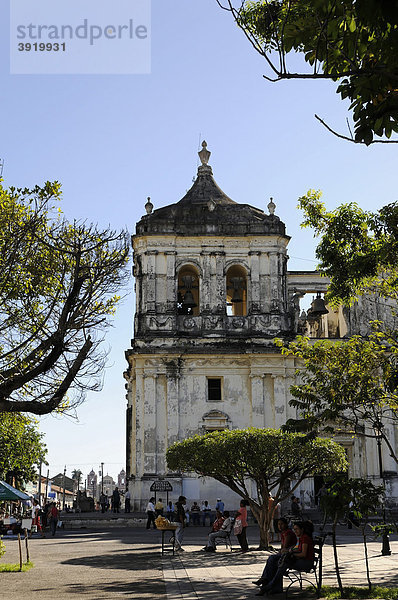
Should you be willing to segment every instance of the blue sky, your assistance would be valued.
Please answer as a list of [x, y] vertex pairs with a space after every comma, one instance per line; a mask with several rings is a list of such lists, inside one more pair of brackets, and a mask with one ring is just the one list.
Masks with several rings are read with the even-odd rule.
[[[325, 203], [331, 208], [343, 202], [355, 202], [370, 210], [395, 200], [396, 146], [374, 145], [368, 148], [339, 140], [326, 131], [313, 117], [316, 112], [333, 127], [346, 133], [346, 106], [335, 92], [335, 85], [326, 81], [269, 83], [261, 76], [267, 72], [265, 62], [255, 53], [228, 14], [220, 9], [215, 0], [152, 0], [152, 66], [150, 75], [9, 75], [8, 1], [1, 0], [0, 39], [0, 101], [1, 105], [0, 156], [5, 161], [4, 172], [5, 185], [33, 186], [48, 180], [59, 180], [63, 186], [63, 211], [68, 218], [82, 219], [134, 232], [135, 222], [144, 214], [146, 197], [150, 195], [155, 208], [178, 201], [190, 186], [198, 164], [199, 140], [206, 139], [212, 154], [210, 161], [217, 183], [232, 199], [264, 208], [273, 195], [277, 212], [291, 236], [289, 269], [309, 270], [315, 268], [313, 235], [309, 230], [301, 230], [297, 198], [311, 188], [323, 190]], [[79, 467], [84, 473], [104, 462], [106, 471], [115, 475], [125, 463], [125, 429], [124, 350], [130, 346], [134, 301], [130, 293], [119, 310], [106, 342], [110, 355], [102, 392], [90, 395], [79, 411], [79, 422], [48, 416], [41, 423], [49, 450], [50, 474]]]

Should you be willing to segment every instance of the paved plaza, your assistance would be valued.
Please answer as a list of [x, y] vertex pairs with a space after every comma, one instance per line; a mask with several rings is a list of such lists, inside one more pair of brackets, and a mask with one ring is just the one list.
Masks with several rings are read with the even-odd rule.
[[[160, 550], [160, 532], [141, 528], [114, 528], [57, 532], [57, 537], [37, 538], [30, 540], [31, 558], [36, 567], [25, 573], [0, 573], [0, 598], [13, 600], [40, 599], [64, 600], [78, 597], [86, 600], [119, 599], [209, 600], [216, 598], [235, 600], [254, 598], [256, 589], [250, 582], [259, 577], [268, 553], [255, 550], [258, 543], [258, 528], [251, 525], [248, 536], [252, 551], [244, 554], [226, 549], [224, 545], [219, 546], [217, 553], [209, 554], [200, 551], [205, 542], [208, 528], [187, 528], [185, 532], [185, 552], [173, 556], [169, 551], [162, 557]], [[340, 529], [338, 539], [343, 581], [345, 585], [365, 585], [366, 580], [361, 539], [357, 532]], [[381, 556], [381, 541], [369, 542], [370, 567], [373, 582], [393, 586], [398, 585], [397, 557], [398, 553], [398, 542], [394, 537], [391, 543], [392, 555], [388, 557]], [[324, 550], [324, 584], [336, 585], [331, 544], [327, 543]], [[5, 540], [7, 551], [1, 562], [18, 562], [18, 551], [17, 540]], [[234, 550], [239, 549], [234, 538]]]

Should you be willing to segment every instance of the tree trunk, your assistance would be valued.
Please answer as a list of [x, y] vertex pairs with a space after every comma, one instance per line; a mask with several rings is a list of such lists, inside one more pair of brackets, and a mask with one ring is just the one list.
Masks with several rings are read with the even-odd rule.
[[251, 506], [251, 510], [258, 522], [260, 533], [260, 539], [259, 550], [267, 550], [270, 548], [269, 541], [269, 523], [268, 506], [266, 507]]
[[362, 531], [364, 547], [365, 560], [367, 577], [368, 585], [370, 591], [372, 589], [372, 585], [370, 577], [369, 563], [368, 556], [367, 541], [367, 537], [365, 532], [365, 528], [363, 528]]
[[336, 537], [337, 517], [334, 518], [332, 529], [332, 539], [334, 558], [335, 567], [337, 580], [341, 598], [344, 598], [344, 592], [341, 578], [340, 574], [338, 558], [337, 550]]

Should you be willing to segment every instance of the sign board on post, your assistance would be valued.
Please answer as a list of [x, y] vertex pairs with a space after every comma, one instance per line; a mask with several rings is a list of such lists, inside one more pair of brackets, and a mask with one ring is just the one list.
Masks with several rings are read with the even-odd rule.
[[150, 488], [150, 491], [155, 492], [169, 492], [173, 490], [173, 488], [169, 481], [165, 480], [154, 481]]
[[155, 492], [155, 501], [156, 499], [156, 493], [159, 492], [166, 492], [167, 496], [167, 497], [166, 501], [168, 505], [169, 498], [169, 494], [173, 489], [173, 488], [169, 481], [165, 480], [160, 480], [153, 482], [153, 483], [150, 488], [150, 492]]
[[51, 490], [48, 494], [49, 499], [50, 498], [54, 498], [55, 500], [56, 496], [56, 492], [51, 492]]

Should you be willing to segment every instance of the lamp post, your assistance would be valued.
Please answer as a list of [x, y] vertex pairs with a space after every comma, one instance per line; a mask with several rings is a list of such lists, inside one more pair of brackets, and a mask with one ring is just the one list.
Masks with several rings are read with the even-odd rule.
[[65, 511], [65, 485], [66, 469], [66, 465], [65, 465], [63, 473], [63, 496], [62, 509], [64, 513]]
[[382, 546], [381, 555], [386, 556], [391, 555], [391, 551], [389, 541], [389, 536], [386, 527], [385, 495], [385, 481], [383, 468], [381, 444], [382, 436], [383, 423], [378, 418], [373, 426], [377, 443], [378, 450], [379, 472], [380, 478], [383, 484], [383, 496], [382, 511], [383, 527], [382, 542]]
[[101, 463], [101, 492], [102, 496], [104, 492], [104, 488], [103, 471], [104, 464], [102, 461]]

